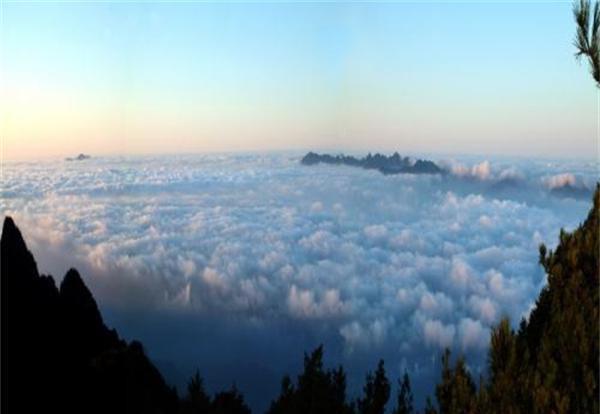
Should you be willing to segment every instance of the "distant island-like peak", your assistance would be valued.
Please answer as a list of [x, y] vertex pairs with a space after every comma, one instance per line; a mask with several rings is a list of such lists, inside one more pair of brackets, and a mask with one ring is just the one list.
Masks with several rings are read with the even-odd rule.
[[313, 152], [309, 152], [302, 158], [301, 163], [304, 165], [314, 165], [320, 163], [361, 167], [367, 169], [375, 169], [384, 174], [398, 174], [402, 173], [417, 174], [440, 174], [444, 172], [439, 166], [432, 161], [428, 160], [414, 159], [407, 157], [402, 157], [396, 151], [392, 156], [387, 156], [377, 153], [373, 156], [370, 152], [366, 157], [358, 158], [341, 154], [334, 156], [327, 154], [318, 154]]
[[79, 161], [86, 160], [91, 158], [91, 156], [83, 153], [81, 153], [75, 157], [68, 157], [67, 156], [66, 161]]

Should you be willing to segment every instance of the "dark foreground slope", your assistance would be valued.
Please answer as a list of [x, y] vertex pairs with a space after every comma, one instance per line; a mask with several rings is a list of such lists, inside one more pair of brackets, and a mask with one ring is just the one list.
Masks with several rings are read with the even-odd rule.
[[116, 333], [105, 326], [95, 301], [76, 270], [69, 270], [58, 289], [52, 276], [39, 275], [35, 260], [27, 248], [20, 232], [11, 218], [7, 217], [4, 223], [1, 242], [1, 284], [2, 368], [1, 395], [2, 412], [37, 412], [60, 413], [69, 412], [92, 413], [159, 413], [176, 412], [177, 398], [175, 391], [167, 387], [160, 374], [145, 355], [139, 342], [125, 343]]
[[520, 396], [526, 403], [525, 409], [529, 412], [584, 413], [599, 412], [599, 340], [600, 336], [599, 293], [600, 269], [599, 265], [600, 211], [600, 188], [598, 185], [594, 195], [593, 206], [584, 223], [571, 234], [561, 230], [558, 247], [549, 253], [544, 245], [540, 246], [540, 262], [548, 275], [548, 285], [542, 291], [528, 321], [523, 321], [516, 337], [515, 352], [515, 368], [520, 367], [518, 378], [522, 389], [529, 390], [526, 397]]

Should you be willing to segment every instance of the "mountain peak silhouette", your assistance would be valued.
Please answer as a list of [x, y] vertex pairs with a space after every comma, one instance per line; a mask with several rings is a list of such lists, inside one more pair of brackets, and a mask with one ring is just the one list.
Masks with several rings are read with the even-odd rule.
[[75, 312], [82, 316], [83, 322], [95, 325], [103, 325], [102, 318], [96, 302], [91, 293], [83, 281], [79, 273], [76, 269], [72, 268], [67, 272], [60, 285], [60, 296], [66, 311], [70, 311]]
[[177, 412], [177, 397], [174, 391], [166, 385], [160, 373], [148, 359], [139, 343], [128, 344], [119, 338], [117, 331], [106, 328], [95, 299], [77, 270], [72, 268], [67, 272], [58, 289], [52, 276], [40, 275], [34, 258], [12, 218], [5, 217], [0, 243], [1, 263], [1, 299], [2, 353], [1, 412], [79, 412], [96, 413], [117, 412], [162, 413]]
[[18, 274], [20, 279], [25, 279], [30, 280], [39, 276], [37, 265], [30, 251], [28, 250], [20, 231], [15, 224], [12, 218], [7, 216], [4, 221], [2, 231], [2, 237], [0, 241], [0, 253], [2, 258], [1, 269], [2, 279], [10, 278], [16, 278]]

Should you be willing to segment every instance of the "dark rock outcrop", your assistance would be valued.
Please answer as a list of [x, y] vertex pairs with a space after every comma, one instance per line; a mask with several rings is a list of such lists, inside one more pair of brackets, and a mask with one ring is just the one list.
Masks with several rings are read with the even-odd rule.
[[366, 169], [375, 169], [384, 174], [399, 174], [403, 173], [414, 174], [440, 174], [444, 172], [438, 165], [431, 161], [418, 159], [415, 162], [408, 157], [401, 157], [397, 152], [388, 157], [380, 154], [371, 155], [370, 152], [366, 157], [358, 159], [352, 156], [339, 155], [335, 156], [327, 154], [319, 154], [310, 152], [302, 158], [301, 163], [304, 165], [315, 165], [321, 163], [339, 165], [345, 165], [365, 168]]

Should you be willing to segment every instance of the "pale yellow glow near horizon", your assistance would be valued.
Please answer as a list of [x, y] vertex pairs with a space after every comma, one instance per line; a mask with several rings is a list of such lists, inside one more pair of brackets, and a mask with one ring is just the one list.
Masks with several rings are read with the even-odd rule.
[[[461, 107], [451, 103], [404, 103], [399, 106], [386, 106], [370, 112], [367, 104], [346, 105], [344, 112], [324, 107], [313, 110], [302, 108], [268, 108], [243, 101], [236, 107], [229, 108], [217, 103], [212, 111], [209, 105], [167, 105], [151, 100], [145, 103], [121, 103], [103, 102], [73, 90], [69, 93], [41, 88], [13, 89], [4, 103], [2, 132], [4, 161], [27, 160], [72, 156], [80, 153], [104, 155], [157, 154], [315, 149], [416, 152], [427, 153], [458, 153], [557, 156], [570, 154], [571, 144], [564, 136], [589, 136], [587, 147], [596, 148], [595, 124], [580, 121], [585, 116], [594, 114], [582, 114], [580, 108], [570, 108], [568, 104], [558, 104], [543, 113], [516, 103], [510, 107], [499, 105], [478, 110], [467, 105]], [[592, 154], [579, 154], [588, 159]]]
[[136, 2], [130, 3], [12, 2], [4, 7], [0, 32], [0, 133], [3, 161], [67, 157], [82, 153], [97, 155], [296, 150], [401, 152], [410, 155], [442, 154], [515, 155], [535, 157], [593, 158], [598, 152], [597, 90], [585, 64], [573, 58], [574, 23], [570, 4], [539, 5], [523, 3], [455, 4], [320, 2], [215, 3], [207, 2], [177, 4]]

